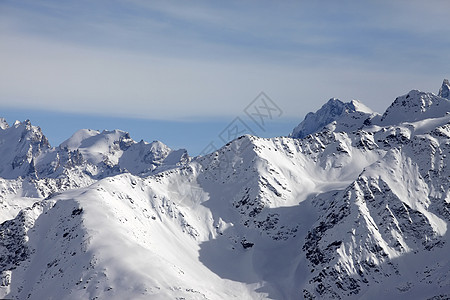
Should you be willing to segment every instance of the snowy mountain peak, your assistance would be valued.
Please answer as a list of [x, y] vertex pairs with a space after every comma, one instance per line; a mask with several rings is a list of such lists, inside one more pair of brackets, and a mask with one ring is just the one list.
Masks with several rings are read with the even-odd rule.
[[381, 121], [381, 125], [390, 125], [399, 124], [403, 122], [413, 122], [423, 120], [429, 118], [437, 118], [445, 116], [450, 110], [450, 100], [437, 96], [432, 93], [424, 92], [417, 90], [412, 90], [407, 94], [396, 98], [395, 100], [382, 116]]
[[450, 299], [449, 253], [450, 249], [450, 128], [449, 99], [415, 90], [396, 99], [382, 117], [355, 100], [347, 103], [332, 98], [318, 112], [308, 114], [300, 129], [313, 132], [301, 139], [285, 137], [264, 138], [245, 134], [212, 153], [190, 159], [184, 149], [174, 151], [161, 142], [135, 142], [128, 133], [118, 130], [110, 131], [80, 130], [59, 147], [51, 148], [38, 128], [25, 121], [0, 131], [0, 298], [17, 299], [385, 299]]
[[290, 136], [294, 138], [303, 138], [310, 134], [315, 133], [327, 125], [335, 121], [340, 124], [341, 119], [346, 124], [344, 124], [348, 129], [353, 130], [358, 126], [362, 125], [362, 122], [356, 122], [352, 121], [348, 123], [346, 116], [352, 115], [352, 119], [358, 119], [358, 120], [370, 118], [374, 113], [372, 110], [357, 100], [353, 100], [347, 103], [345, 103], [336, 98], [332, 98], [317, 111], [315, 113], [311, 112], [306, 115], [304, 120], [294, 129]]
[[4, 178], [14, 178], [20, 176], [24, 176], [28, 175], [34, 171], [34, 158], [49, 149], [50, 145], [47, 139], [43, 134], [39, 127], [31, 125], [31, 121], [27, 120], [23, 122], [16, 121], [12, 127], [6, 127], [7, 123], [5, 121], [0, 134], [0, 176]]
[[7, 122], [4, 118], [0, 118], [0, 129], [5, 129], [9, 127], [8, 123]]
[[142, 141], [138, 143], [131, 138], [128, 132], [117, 130], [110, 131], [106, 130], [100, 131], [88, 129], [82, 129], [73, 134], [71, 138], [61, 143], [60, 149], [66, 148], [72, 151], [79, 151], [87, 162], [96, 165], [105, 165], [112, 169], [115, 166], [122, 170], [128, 171], [133, 174], [138, 174], [152, 171], [156, 168], [163, 165], [169, 165], [169, 160], [174, 166], [182, 160], [188, 162], [187, 151], [183, 149], [174, 151], [160, 141], [156, 141], [149, 143]]
[[89, 139], [91, 137], [96, 136], [100, 134], [100, 132], [96, 130], [86, 129], [81, 129], [76, 132], [68, 139], [65, 141], [61, 143], [60, 147], [63, 148], [67, 147], [68, 148], [72, 150], [75, 149], [79, 148], [85, 140]]
[[444, 79], [441, 87], [439, 91], [438, 97], [439, 95], [440, 97], [450, 99], [450, 84], [448, 79]]
[[61, 143], [60, 147], [63, 148], [67, 147], [71, 150], [82, 148], [96, 148], [98, 152], [107, 151], [113, 144], [118, 142], [124, 139], [130, 139], [129, 135], [127, 132], [119, 130], [107, 131], [109, 130], [104, 130], [100, 132], [96, 130], [86, 129], [81, 129], [74, 133], [71, 138]]
[[[30, 180], [46, 180], [46, 187], [38, 190], [32, 188], [30, 193], [34, 195], [41, 195], [45, 197], [56, 191], [87, 186], [102, 178], [122, 173], [131, 173], [136, 175], [151, 174], [187, 163], [190, 159], [185, 149], [174, 151], [161, 142], [145, 143], [147, 142], [136, 143], [127, 132], [119, 130], [109, 131], [105, 130], [101, 132], [96, 130], [84, 129], [78, 131], [58, 147], [51, 147], [47, 139], [39, 127], [33, 126], [29, 120], [22, 122], [16, 121], [11, 128], [4, 119], [0, 119], [0, 177], [13, 180], [20, 178]], [[0, 204], [2, 199], [0, 193]]]

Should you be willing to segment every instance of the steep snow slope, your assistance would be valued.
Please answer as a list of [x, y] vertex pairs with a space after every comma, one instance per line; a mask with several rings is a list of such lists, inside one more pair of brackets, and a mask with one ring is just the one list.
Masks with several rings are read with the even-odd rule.
[[[39, 299], [57, 298], [78, 299], [149, 299], [163, 299], [181, 297], [192, 299], [257, 297], [248, 285], [222, 279], [198, 261], [198, 243], [216, 232], [209, 222], [210, 214], [199, 206], [200, 211], [195, 217], [189, 213], [193, 207], [183, 207], [166, 198], [157, 196], [144, 180], [125, 174], [103, 180], [89, 188], [67, 192], [52, 199], [43, 201], [24, 211], [16, 218], [3, 224], [7, 228], [19, 228], [7, 241], [15, 240], [17, 246], [11, 250], [5, 261], [5, 254], [1, 257], [7, 267], [20, 261], [20, 266], [2, 274], [12, 282], [4, 292], [12, 291], [7, 297]], [[203, 229], [198, 232], [195, 227]]]
[[[16, 216], [0, 224], [0, 297], [19, 299], [106, 299], [231, 299], [399, 299], [404, 298], [445, 299], [450, 297], [449, 223], [450, 219], [450, 117], [447, 99], [428, 93], [413, 91], [395, 100], [382, 117], [369, 112], [361, 114], [357, 111], [344, 114], [303, 139], [242, 136], [213, 153], [157, 173], [100, 173], [103, 179], [75, 190], [73, 182], [83, 174], [70, 169], [67, 184], [73, 184], [70, 191], [58, 187], [53, 178], [29, 177], [5, 181], [5, 197], [12, 204], [16, 195], [27, 207]], [[129, 142], [125, 133], [80, 131], [60, 148], [80, 155], [85, 163], [99, 168], [107, 161], [121, 169], [135, 170], [138, 164], [125, 167], [123, 157], [128, 155], [138, 162], [143, 157], [139, 149], [156, 149], [153, 161], [167, 161], [170, 157], [162, 145]], [[26, 194], [36, 194], [32, 206]], [[95, 152], [102, 148], [102, 156]]]
[[[449, 185], [439, 174], [446, 171], [447, 159], [432, 167], [430, 162], [439, 161], [432, 153], [448, 152], [449, 125], [443, 125], [430, 133], [414, 136], [414, 130], [421, 132], [425, 124], [410, 124], [411, 142], [407, 149], [395, 147], [402, 144], [403, 137], [386, 139], [398, 130], [374, 133], [374, 139], [389, 140], [389, 145], [366, 142], [371, 133], [361, 131], [354, 135], [322, 131], [303, 140], [285, 138], [265, 139], [247, 136], [234, 141], [217, 152], [199, 159], [180, 169], [175, 169], [142, 179], [131, 175], [120, 175], [102, 180], [88, 188], [64, 193], [37, 204], [39, 214], [31, 233], [23, 236], [25, 250], [18, 253], [29, 253], [16, 269], [3, 271], [11, 278], [9, 297], [21, 298], [30, 294], [32, 299], [53, 296], [72, 298], [110, 298], [181, 297], [197, 299], [249, 298], [292, 299], [315, 294], [319, 297], [342, 297], [366, 295], [383, 287], [392, 298], [415, 293], [419, 290], [429, 295], [445, 294], [447, 235]], [[416, 270], [423, 279], [430, 274], [440, 279], [429, 284], [410, 281], [408, 261], [424, 257], [431, 256], [427, 259], [433, 271], [417, 265]], [[424, 151], [438, 139], [438, 151]], [[421, 172], [438, 174], [425, 180]], [[44, 245], [56, 251], [39, 250]], [[39, 207], [51, 207], [47, 214]], [[52, 288], [57, 279], [59, 289]], [[440, 124], [447, 124], [450, 120], [446, 118]], [[417, 152], [422, 153], [421, 159], [417, 160]], [[8, 260], [20, 261], [22, 256]], [[404, 262], [396, 260], [404, 256]]]
[[[323, 207], [323, 213], [315, 228], [309, 233], [304, 248], [314, 270], [310, 290], [322, 297], [349, 296], [373, 292], [372, 298], [382, 290], [393, 298], [396, 291], [400, 291], [401, 297], [416, 296], [421, 294], [429, 296], [448, 293], [449, 274], [448, 270], [449, 262], [445, 255], [448, 251], [448, 236], [447, 227], [449, 219], [449, 176], [447, 168], [449, 162], [445, 153], [449, 153], [449, 126], [450, 118], [446, 118], [445, 122], [434, 131], [412, 137], [395, 148], [395, 140], [390, 143], [391, 148], [381, 160], [367, 167], [353, 183], [334, 197], [331, 202], [327, 199], [319, 205]], [[440, 279], [424, 281], [427, 274]], [[407, 263], [415, 260], [421, 261], [413, 266]], [[433, 266], [433, 271], [427, 270], [426, 265]], [[417, 272], [411, 276], [411, 270]]]
[[[33, 279], [39, 285], [20, 290], [12, 286], [10, 296], [21, 298], [30, 294], [35, 298], [53, 295], [71, 295], [75, 297], [116, 297], [153, 295], [216, 299], [234, 297], [250, 299], [267, 296], [278, 298], [295, 294], [296, 280], [288, 273], [295, 272], [286, 257], [298, 260], [297, 252], [301, 247], [307, 230], [315, 220], [303, 195], [344, 186], [362, 170], [361, 160], [365, 149], [355, 150], [354, 161], [348, 157], [354, 175], [347, 174], [344, 182], [339, 182], [340, 172], [348, 173], [346, 168], [332, 172], [322, 151], [313, 152], [320, 143], [335, 143], [334, 134], [317, 138], [317, 144], [284, 138], [272, 140], [247, 136], [233, 142], [220, 151], [190, 164], [185, 168], [164, 172], [144, 180], [127, 175], [105, 179], [86, 189], [63, 193], [43, 202], [57, 204], [51, 209], [56, 215], [51, 218], [42, 211], [38, 219], [43, 224], [61, 222], [59, 234], [46, 227], [42, 230], [35, 226], [31, 227], [37, 232], [35, 240], [65, 251], [45, 251], [41, 254], [29, 255], [19, 268], [8, 273], [18, 286], [25, 286], [29, 275], [43, 269], [45, 274]], [[81, 260], [86, 267], [94, 258], [96, 262], [96, 270], [108, 269], [101, 279], [95, 272], [95, 278], [80, 286], [79, 279], [88, 277], [86, 270], [70, 268], [57, 272], [52, 267], [55, 260], [62, 266], [72, 266], [72, 261]], [[303, 181], [306, 173], [295, 174], [296, 165], [308, 163], [308, 156], [322, 162], [323, 168], [318, 168], [316, 176]], [[73, 225], [63, 225], [73, 219], [72, 212], [83, 208], [82, 220], [72, 232], [62, 229]], [[69, 236], [77, 236], [91, 241], [83, 252], [78, 244], [72, 246]], [[33, 246], [33, 235], [27, 236], [28, 241], [26, 253], [38, 253], [41, 246]], [[59, 285], [68, 289], [57, 291], [49, 288], [55, 284], [55, 273], [61, 281]], [[138, 252], [138, 256], [119, 258], [117, 253]], [[286, 158], [286, 151], [297, 155], [292, 159]], [[93, 253], [89, 258], [83, 254], [80, 258], [75, 253]], [[121, 282], [120, 278], [124, 273], [130, 281]], [[69, 207], [61, 212], [56, 209], [60, 205]], [[270, 164], [272, 160], [279, 161], [283, 166]], [[368, 155], [366, 159], [373, 161], [378, 157]], [[304, 146], [307, 154], [303, 155], [299, 152]], [[93, 294], [87, 295], [84, 286]], [[117, 263], [109, 263], [113, 257]], [[43, 236], [49, 238], [41, 242]], [[280, 176], [272, 177], [278, 172]]]

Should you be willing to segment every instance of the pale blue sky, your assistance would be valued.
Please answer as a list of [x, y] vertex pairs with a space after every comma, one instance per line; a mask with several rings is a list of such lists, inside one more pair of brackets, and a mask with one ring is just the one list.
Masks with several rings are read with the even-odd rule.
[[[243, 109], [262, 91], [266, 92], [284, 112], [282, 116], [268, 124], [266, 132], [255, 132], [262, 135], [287, 135], [306, 113], [317, 109], [331, 97], [337, 97], [344, 101], [359, 99], [374, 110], [382, 112], [396, 97], [413, 89], [437, 92], [442, 79], [450, 74], [450, 22], [448, 17], [450, 1], [188, 1], [155, 1], [133, 0], [111, 1], [40, 1], [2, 0], [0, 5], [0, 113], [11, 123], [16, 118], [23, 120], [29, 118], [44, 129], [52, 144], [58, 144], [77, 128], [95, 126], [99, 129], [121, 128], [131, 132], [132, 136], [150, 141], [159, 139], [173, 147], [185, 147], [194, 154], [198, 154], [206, 141], [215, 139], [221, 128], [243, 113]], [[178, 135], [188, 129], [191, 134]]]

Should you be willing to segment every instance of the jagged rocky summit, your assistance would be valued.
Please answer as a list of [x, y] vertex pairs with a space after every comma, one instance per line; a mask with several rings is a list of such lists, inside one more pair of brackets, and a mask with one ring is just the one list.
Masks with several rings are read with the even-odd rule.
[[444, 79], [442, 86], [439, 91], [438, 96], [442, 97], [443, 98], [450, 99], [450, 84], [448, 80], [449, 79]]
[[184, 150], [175, 151], [160, 143], [134, 142], [126, 132], [81, 130], [58, 147], [51, 147], [39, 129], [26, 122], [9, 127], [3, 119], [0, 123], [0, 151], [3, 155], [0, 185], [0, 297], [18, 299], [231, 299], [448, 299], [450, 295], [449, 225], [450, 219], [450, 100], [445, 97], [445, 81], [438, 95], [415, 90], [397, 98], [383, 114], [375, 113], [356, 100], [346, 104], [334, 98], [316, 112], [308, 114], [289, 137], [263, 138], [246, 135], [232, 141], [217, 151], [206, 156], [190, 158]]

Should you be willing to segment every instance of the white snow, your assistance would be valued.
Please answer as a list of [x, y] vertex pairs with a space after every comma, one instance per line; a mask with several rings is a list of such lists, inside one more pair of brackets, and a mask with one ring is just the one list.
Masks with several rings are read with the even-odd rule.
[[161, 142], [134, 142], [126, 131], [108, 131], [80, 130], [57, 148], [51, 148], [39, 129], [26, 122], [2, 127], [0, 131], [0, 237], [0, 297], [18, 299], [299, 299], [313, 296], [319, 299], [384, 299], [450, 297], [449, 223], [450, 183], [450, 120], [447, 99], [428, 93], [413, 91], [395, 100], [382, 117], [355, 100], [345, 104], [334, 98], [299, 125], [303, 138], [280, 137], [267, 139], [248, 135], [238, 138], [212, 154], [191, 159], [184, 150], [172, 150]]
[[358, 100], [353, 100], [347, 103], [344, 103], [338, 99], [332, 98], [315, 113], [308, 113], [305, 118], [292, 132], [290, 136], [296, 138], [303, 138], [310, 134], [316, 133], [326, 126], [334, 126], [334, 131], [343, 131], [350, 132], [358, 129], [363, 126], [366, 120], [370, 120], [379, 115], [373, 111]]

